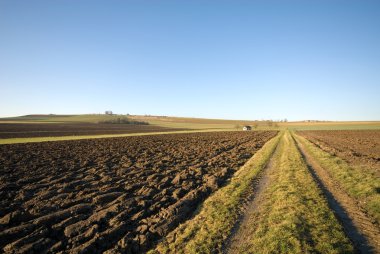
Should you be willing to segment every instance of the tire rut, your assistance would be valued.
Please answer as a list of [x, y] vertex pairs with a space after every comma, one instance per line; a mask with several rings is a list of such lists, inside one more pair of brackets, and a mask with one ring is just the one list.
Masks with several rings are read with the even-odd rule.
[[279, 142], [264, 169], [259, 172], [256, 178], [252, 181], [252, 186], [246, 195], [242, 204], [242, 209], [241, 214], [233, 228], [229, 237], [226, 241], [223, 250], [223, 254], [230, 254], [237, 253], [238, 248], [246, 241], [247, 234], [245, 233], [250, 225], [249, 219], [258, 209], [263, 199], [263, 193], [264, 191], [270, 183], [270, 178], [269, 173], [274, 170], [274, 166], [275, 160], [279, 151]]
[[372, 220], [360, 206], [356, 200], [348, 195], [329, 174], [306, 150], [303, 144], [298, 139], [293, 136], [298, 149], [306, 163], [309, 171], [327, 199], [329, 206], [334, 212], [335, 215], [342, 225], [347, 236], [352, 242], [357, 252], [362, 253], [380, 253], [380, 230], [377, 225], [373, 224]]

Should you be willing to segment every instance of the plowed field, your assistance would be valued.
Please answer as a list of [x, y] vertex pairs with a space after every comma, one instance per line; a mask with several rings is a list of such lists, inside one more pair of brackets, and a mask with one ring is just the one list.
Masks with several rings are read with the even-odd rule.
[[297, 132], [325, 151], [342, 158], [351, 163], [358, 165], [364, 165], [376, 170], [380, 173], [380, 130], [350, 130], [348, 131], [302, 131]]
[[107, 250], [111, 253], [116, 253], [121, 250], [132, 253], [144, 252], [155, 241], [165, 235], [191, 216], [197, 206], [211, 193], [226, 182], [228, 178], [271, 138], [275, 136], [276, 132], [265, 132], [228, 132], [164, 135], [120, 138], [5, 145], [0, 146], [0, 248], [6, 252], [32, 252], [99, 253]]
[[39, 137], [73, 136], [74, 135], [90, 135], [113, 134], [141, 133], [150, 132], [158, 132], [182, 130], [182, 129], [166, 128], [157, 126], [149, 125], [118, 124], [106, 124], [84, 123], [34, 123], [30, 124], [14, 123], [0, 123], [0, 139], [5, 138], [16, 138]]

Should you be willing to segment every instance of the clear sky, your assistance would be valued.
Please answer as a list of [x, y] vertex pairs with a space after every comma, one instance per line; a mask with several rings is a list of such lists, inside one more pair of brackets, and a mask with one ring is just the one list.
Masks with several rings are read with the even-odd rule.
[[112, 0], [96, 1], [53, 0], [39, 1], [0, 0], [0, 116], [11, 116], [42, 113], [68, 114], [97, 113], [109, 110], [120, 113], [241, 119], [278, 119], [299, 120], [308, 119], [331, 120], [380, 120], [380, 1], [357, 0], [263, 1], [182, 1], [139, 0], [133, 1]]

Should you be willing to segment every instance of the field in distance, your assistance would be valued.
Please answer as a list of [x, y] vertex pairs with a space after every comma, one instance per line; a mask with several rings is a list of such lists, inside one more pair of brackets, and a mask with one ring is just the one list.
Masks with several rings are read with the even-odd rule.
[[278, 125], [272, 122], [267, 122], [235, 120], [205, 119], [155, 116], [110, 115], [102, 114], [88, 114], [86, 115], [30, 115], [17, 117], [5, 118], [0, 118], [0, 144], [6, 144], [32, 142], [55, 141], [79, 139], [100, 138], [153, 134], [177, 133], [196, 132], [219, 131], [242, 130], [243, 125], [248, 125], [252, 126], [257, 130], [279, 129]]
[[[19, 132], [53, 132], [55, 127], [57, 127], [57, 135], [53, 133], [49, 133], [49, 135], [59, 136], [63, 133], [60, 129], [68, 133], [71, 131], [71, 135], [81, 135], [83, 125], [88, 124], [88, 131], [93, 133], [94, 135], [99, 134], [122, 133], [129, 133], [141, 130], [141, 132], [152, 131], [159, 131], [172, 130], [178, 129], [191, 130], [241, 130], [243, 126], [247, 125], [251, 126], [255, 129], [269, 129], [316, 130], [333, 130], [337, 129], [341, 130], [358, 129], [380, 129], [380, 121], [369, 121], [365, 122], [361, 121], [342, 122], [326, 121], [309, 121], [289, 122], [266, 120], [257, 121], [247, 120], [235, 120], [215, 119], [195, 118], [177, 117], [140, 115], [116, 115], [94, 114], [86, 114], [84, 115], [29, 115], [17, 117], [0, 118], [0, 138], [4, 137], [4, 132], [10, 132], [5, 136], [9, 137], [11, 132], [16, 132], [22, 136]], [[140, 128], [135, 128], [124, 124], [115, 126], [109, 125], [104, 126], [96, 125], [100, 122], [114, 120], [119, 118], [148, 123], [150, 127], [142, 126], [137, 126]], [[23, 130], [20, 124], [25, 126], [29, 126], [30, 130]], [[36, 134], [36, 136], [44, 136], [43, 133]], [[33, 126], [24, 124], [34, 124]], [[86, 133], [87, 136], [92, 133]], [[29, 136], [24, 133], [23, 136]], [[51, 125], [48, 128], [47, 124]]]
[[[338, 122], [316, 121], [290, 122], [266, 120], [261, 121], [239, 120], [211, 119], [160, 116], [118, 115], [95, 114], [75, 115], [51, 115], [29, 115], [17, 117], [4, 118], [0, 118], [0, 144], [54, 141], [86, 139], [95, 138], [104, 138], [159, 134], [199, 132], [220, 131], [240, 131], [245, 124], [253, 127], [253, 130], [282, 130], [286, 129], [293, 130], [372, 130], [380, 129], [380, 121], [366, 122]], [[103, 124], [105, 122], [120, 123], [118, 124]]]
[[58, 140], [73, 139], [73, 136], [86, 138], [105, 136], [105, 137], [138, 133], [149, 133], [183, 131], [187, 129], [164, 127], [156, 125], [152, 125], [146, 122], [134, 120], [128, 117], [121, 115], [30, 115], [18, 117], [0, 119], [0, 139], [2, 139], [2, 143], [7, 143], [30, 141], [43, 141], [47, 137], [57, 137], [50, 140]]
[[195, 130], [222, 129], [227, 130], [240, 129], [245, 125], [250, 125], [257, 128], [279, 127], [278, 125], [264, 121], [234, 120], [214, 119], [192, 118], [177, 117], [157, 116], [122, 115], [89, 114], [83, 115], [29, 115], [17, 117], [4, 118], [0, 118], [0, 123], [19, 123], [29, 124], [27, 123], [39, 124], [43, 123], [50, 124], [60, 124], [89, 123], [93, 124], [109, 120], [120, 118], [127, 118], [136, 121], [145, 122], [152, 126], [171, 128], [193, 129]]

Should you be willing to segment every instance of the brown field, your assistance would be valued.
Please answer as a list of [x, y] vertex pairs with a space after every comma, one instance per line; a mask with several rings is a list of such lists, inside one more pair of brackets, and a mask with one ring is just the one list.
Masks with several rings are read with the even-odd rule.
[[143, 121], [155, 121], [169, 122], [176, 123], [197, 124], [229, 124], [234, 125], [238, 124], [243, 125], [251, 125], [259, 121], [247, 120], [234, 120], [218, 119], [196, 118], [182, 117], [178, 117], [156, 116], [140, 116], [136, 115], [134, 116], [130, 116], [131, 120], [132, 119]]
[[139, 253], [143, 252], [159, 239], [191, 216], [195, 208], [211, 193], [226, 182], [266, 141], [275, 136], [275, 130], [261, 132], [227, 132], [165, 135], [54, 142], [6, 145], [0, 147], [0, 247], [4, 252], [39, 253], [45, 252], [82, 253], [101, 253], [107, 250], [117, 250], [122, 248], [125, 252]]
[[363, 165], [368, 166], [380, 172], [380, 130], [340, 130], [338, 131], [300, 131], [299, 134], [305, 137], [310, 141], [325, 151], [342, 158], [351, 163], [358, 165]]
[[86, 123], [11, 123], [0, 123], [0, 139], [9, 138], [17, 138], [40, 137], [55, 137], [64, 136], [91, 135], [114, 134], [142, 133], [151, 132], [159, 132], [185, 130], [178, 128], [167, 128], [158, 126], [148, 125], [119, 124], [108, 124]]

